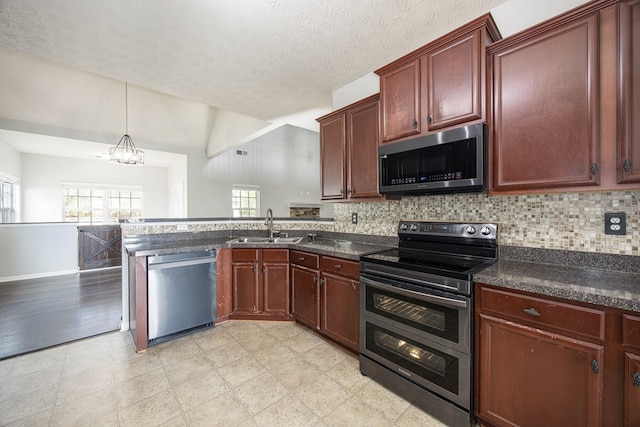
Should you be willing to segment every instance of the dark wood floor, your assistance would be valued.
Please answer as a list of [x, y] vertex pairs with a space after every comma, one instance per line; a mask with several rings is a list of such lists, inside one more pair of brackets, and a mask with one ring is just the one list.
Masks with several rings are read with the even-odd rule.
[[122, 311], [121, 267], [106, 269], [80, 272], [73, 274], [0, 283], [0, 359], [112, 331], [119, 330]]

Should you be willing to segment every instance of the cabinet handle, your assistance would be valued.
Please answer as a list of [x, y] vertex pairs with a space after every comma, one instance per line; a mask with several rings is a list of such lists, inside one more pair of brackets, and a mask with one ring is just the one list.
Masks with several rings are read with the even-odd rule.
[[591, 362], [591, 367], [594, 374], [598, 374], [599, 372], [599, 365], [598, 363], [594, 358]]
[[427, 117], [427, 123], [430, 124], [432, 123], [432, 118], [429, 114]]
[[351, 282], [352, 287], [355, 291], [357, 289], [356, 286], [355, 282]]
[[624, 171], [628, 173], [629, 172], [631, 171], [631, 161], [628, 159], [627, 158], [624, 162], [623, 167]]
[[636, 371], [632, 375], [632, 383], [634, 387], [640, 387], [640, 373]]
[[417, 128], [418, 123], [416, 119], [414, 118], [412, 123], [413, 127], [413, 128]]
[[325, 279], [320, 279], [320, 285], [324, 285], [325, 283]]
[[318, 279], [316, 276], [314, 276], [312, 281], [314, 282], [312, 283], [317, 283]]
[[255, 266], [254, 265], [253, 269], [254, 275], [257, 271], [257, 270]]
[[595, 162], [591, 167], [591, 171], [592, 175], [594, 175], [595, 176], [598, 172], [598, 166]]
[[335, 263], [334, 268], [339, 269], [342, 267], [341, 264], [336, 264]]
[[266, 267], [263, 267], [262, 269], [262, 273], [265, 274], [266, 274]]
[[306, 259], [303, 257], [299, 257], [299, 261], [303, 261]]
[[540, 316], [540, 313], [535, 310], [535, 308], [526, 308], [528, 309], [524, 309], [524, 311], [525, 313], [535, 317]]

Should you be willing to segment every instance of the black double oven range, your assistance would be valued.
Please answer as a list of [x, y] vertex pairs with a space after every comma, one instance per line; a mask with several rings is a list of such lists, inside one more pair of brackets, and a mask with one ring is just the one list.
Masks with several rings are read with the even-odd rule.
[[472, 425], [473, 359], [473, 276], [496, 261], [498, 254], [497, 224], [400, 221], [398, 228], [399, 243], [397, 248], [361, 257], [360, 324], [360, 368], [361, 372], [450, 426], [468, 426]]

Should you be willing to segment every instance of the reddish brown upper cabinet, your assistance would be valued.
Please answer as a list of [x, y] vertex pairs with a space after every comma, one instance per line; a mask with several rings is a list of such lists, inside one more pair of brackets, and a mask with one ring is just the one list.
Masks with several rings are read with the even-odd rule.
[[619, 41], [619, 74], [620, 78], [618, 86], [618, 133], [619, 147], [617, 159], [618, 183], [623, 184], [640, 184], [640, 0], [621, 2], [618, 7]]
[[640, 50], [634, 41], [640, 37], [640, 7], [638, 1], [601, 0], [592, 2], [489, 46], [489, 77], [492, 131], [489, 156], [490, 188], [491, 193], [515, 194], [519, 193], [634, 189], [640, 187], [640, 122], [637, 118], [640, 108], [638, 81], [639, 77]]
[[380, 78], [380, 90], [381, 110], [380, 115], [381, 143], [387, 143], [410, 138], [416, 135], [437, 132], [445, 128], [486, 119], [486, 46], [496, 40], [500, 39], [500, 35], [490, 15], [485, 15], [376, 71]]
[[378, 165], [377, 153], [378, 141], [379, 98], [377, 94], [317, 119], [320, 124], [321, 170], [321, 177], [322, 199], [336, 201], [358, 199], [381, 199], [378, 189]]

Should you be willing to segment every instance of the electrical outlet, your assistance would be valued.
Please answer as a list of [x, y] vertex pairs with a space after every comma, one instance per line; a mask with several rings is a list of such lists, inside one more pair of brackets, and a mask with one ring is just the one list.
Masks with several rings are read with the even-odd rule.
[[353, 224], [358, 224], [358, 213], [355, 212], [351, 214], [352, 225]]
[[614, 235], [626, 235], [626, 213], [622, 212], [623, 213], [605, 213], [605, 225], [604, 223], [605, 230], [605, 234]]
[[188, 224], [177, 224], [177, 231], [188, 231]]

